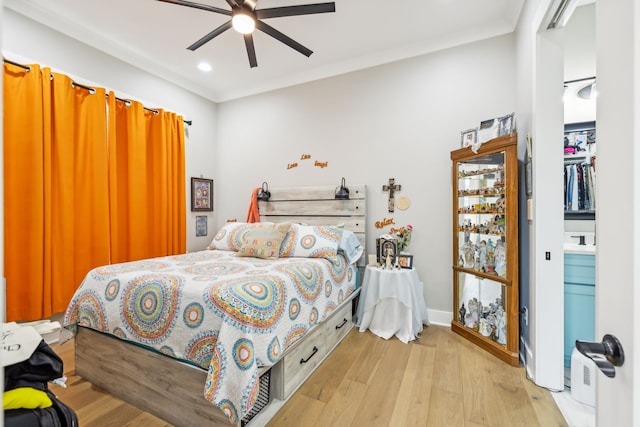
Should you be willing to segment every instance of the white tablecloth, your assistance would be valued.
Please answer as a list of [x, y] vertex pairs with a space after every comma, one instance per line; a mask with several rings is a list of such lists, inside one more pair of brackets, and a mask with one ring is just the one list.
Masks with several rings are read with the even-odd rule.
[[426, 306], [423, 294], [423, 285], [414, 269], [387, 270], [376, 267], [367, 266], [365, 272], [357, 310], [357, 324], [360, 332], [370, 330], [375, 334], [385, 339], [389, 339], [395, 334], [402, 342], [407, 343], [415, 338], [423, 330], [423, 324], [429, 325]]

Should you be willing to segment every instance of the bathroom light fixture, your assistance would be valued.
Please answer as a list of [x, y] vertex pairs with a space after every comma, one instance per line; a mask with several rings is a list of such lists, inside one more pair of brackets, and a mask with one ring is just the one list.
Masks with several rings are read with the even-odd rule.
[[578, 90], [577, 95], [579, 97], [583, 99], [587, 99], [588, 100], [597, 97], [596, 84], [595, 79], [593, 82]]
[[240, 10], [234, 13], [232, 19], [232, 27], [238, 32], [242, 34], [251, 34], [255, 29], [256, 23], [254, 17], [250, 15], [248, 11], [240, 9]]
[[336, 188], [335, 197], [335, 199], [348, 200], [349, 198], [349, 190], [346, 186], [345, 178], [343, 176], [340, 186]]

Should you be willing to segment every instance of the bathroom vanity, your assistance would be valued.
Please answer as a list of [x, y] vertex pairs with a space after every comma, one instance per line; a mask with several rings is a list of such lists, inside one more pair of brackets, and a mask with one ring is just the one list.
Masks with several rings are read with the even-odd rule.
[[565, 331], [564, 338], [564, 366], [569, 367], [571, 363], [571, 356], [576, 340], [595, 342], [595, 245], [591, 244], [582, 245], [575, 243], [565, 243], [564, 264], [564, 327]]

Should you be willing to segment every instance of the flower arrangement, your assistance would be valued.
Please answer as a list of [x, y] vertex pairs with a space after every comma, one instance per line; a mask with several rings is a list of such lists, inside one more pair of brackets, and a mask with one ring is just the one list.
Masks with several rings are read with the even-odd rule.
[[390, 231], [397, 236], [398, 244], [397, 244], [399, 252], [403, 252], [407, 250], [409, 243], [411, 239], [411, 236], [413, 229], [412, 225], [408, 224], [406, 227], [402, 227], [398, 229], [393, 229]]

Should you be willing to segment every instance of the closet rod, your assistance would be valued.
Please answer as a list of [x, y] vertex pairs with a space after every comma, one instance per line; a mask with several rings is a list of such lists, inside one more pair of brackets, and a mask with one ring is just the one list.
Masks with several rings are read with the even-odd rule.
[[[20, 67], [24, 69], [28, 72], [32, 69], [30, 66], [22, 64], [3, 58], [3, 61], [16, 66]], [[95, 93], [95, 89], [91, 87], [77, 83], [77, 82], [73, 81], [72, 84], [86, 90], [91, 94]], [[158, 110], [153, 109], [145, 107], [143, 107], [145, 110], [154, 112], [154, 114], [158, 114]], [[184, 120], [183, 118], [183, 122], [188, 125], [192, 125], [192, 120]], [[126, 103], [131, 101], [124, 99], [116, 97], [116, 99], [120, 101]]]
[[565, 81], [564, 84], [576, 83], [578, 82], [590, 80], [594, 80], [597, 78], [594, 76], [590, 77], [587, 77], [573, 80]]

